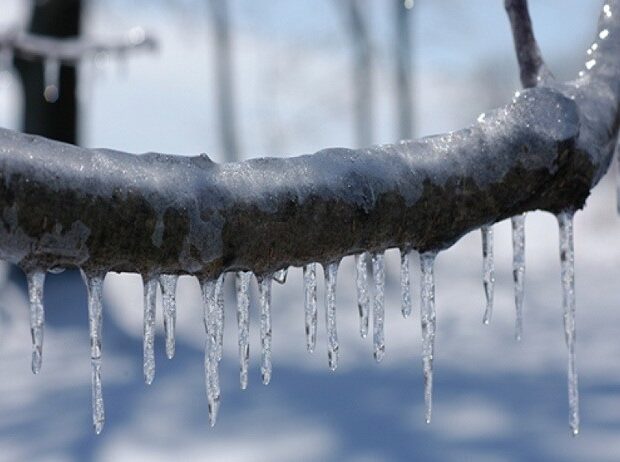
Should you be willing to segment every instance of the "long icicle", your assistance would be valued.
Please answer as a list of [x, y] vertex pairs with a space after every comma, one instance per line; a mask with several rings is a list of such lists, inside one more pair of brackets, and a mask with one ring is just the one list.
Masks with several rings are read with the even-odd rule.
[[481, 226], [483, 262], [483, 283], [486, 300], [486, 306], [483, 318], [483, 324], [489, 324], [492, 317], [494, 298], [494, 289], [495, 279], [493, 241], [493, 226]]
[[240, 388], [246, 390], [248, 383], [249, 349], [249, 304], [250, 306], [249, 291], [250, 283], [252, 272], [236, 272], [237, 315], [238, 331], [238, 338], [240, 373]]
[[218, 361], [221, 361], [223, 354], [223, 340], [225, 319], [224, 300], [224, 286], [226, 275], [226, 273], [221, 273], [216, 282], [216, 314], [217, 314], [215, 326], [216, 332], [216, 349]]
[[102, 332], [102, 306], [103, 284], [105, 273], [100, 273], [89, 275], [81, 272], [87, 289], [88, 299], [88, 310], [90, 342], [91, 378], [92, 423], [96, 434], [100, 434], [103, 429], [105, 421], [105, 411], [103, 398], [101, 374]]
[[143, 332], [143, 370], [145, 383], [150, 386], [154, 380], [155, 372], [155, 355], [154, 351], [155, 335], [156, 303], [156, 295], [158, 278], [149, 276], [143, 283], [144, 305]]
[[32, 345], [32, 352], [31, 369], [34, 374], [38, 374], [42, 365], [42, 353], [44, 334], [44, 325], [45, 319], [43, 299], [43, 293], [45, 278], [45, 271], [38, 269], [27, 272], [27, 281], [29, 298], [30, 326]]
[[337, 275], [339, 262], [333, 262], [328, 264], [324, 267], [325, 279], [325, 303], [327, 342], [328, 362], [330, 370], [335, 371], [338, 366], [339, 346], [337, 333], [336, 312], [336, 293]]
[[573, 435], [576, 436], [579, 432], [579, 410], [578, 377], [576, 367], [576, 356], [575, 352], [576, 342], [576, 323], [575, 316], [576, 312], [575, 293], [574, 266], [573, 211], [564, 211], [557, 215], [559, 225], [561, 272], [563, 311], [563, 319], [566, 343], [568, 350], [568, 391], [569, 413], [569, 426]]
[[370, 301], [369, 296], [367, 263], [369, 258], [369, 253], [367, 252], [355, 255], [356, 273], [357, 301], [360, 319], [360, 334], [362, 338], [366, 338], [368, 333], [369, 323], [369, 319]]
[[436, 256], [436, 252], [426, 252], [420, 255], [421, 273], [421, 293], [420, 318], [421, 322], [423, 346], [422, 351], [424, 383], [425, 418], [426, 423], [430, 423], [432, 412], [433, 370], [434, 348], [434, 342], [436, 330], [435, 295], [434, 264]]
[[372, 253], [372, 260], [373, 275], [375, 286], [373, 309], [373, 354], [376, 361], [381, 362], [385, 353], [384, 328], [385, 308], [384, 304], [385, 294], [385, 266], [384, 253]]
[[522, 337], [523, 327], [523, 309], [524, 287], [525, 261], [525, 213], [511, 218], [512, 230], [513, 256], [513, 276], [515, 292], [515, 306], [516, 310], [515, 329], [515, 340], [520, 341]]
[[271, 348], [272, 335], [271, 316], [271, 291], [273, 275], [269, 274], [259, 278], [259, 294], [261, 311], [260, 316], [260, 333], [262, 350], [261, 369], [262, 382], [266, 385], [270, 382], [272, 373]]
[[176, 314], [176, 292], [178, 280], [178, 276], [174, 275], [159, 275], [159, 281], [162, 291], [162, 298], [164, 322], [164, 326], [166, 350], [167, 359], [173, 359], [175, 352], [175, 336]]
[[411, 289], [410, 274], [410, 268], [411, 252], [410, 250], [400, 249], [400, 274], [401, 296], [401, 310], [402, 316], [406, 319], [411, 315], [412, 311]]
[[311, 263], [303, 267], [304, 301], [304, 310], [305, 326], [306, 346], [308, 352], [313, 353], [316, 346], [317, 318], [317, 286], [316, 273], [317, 263]]
[[220, 404], [220, 392], [218, 363], [219, 365], [217, 344], [218, 340], [217, 324], [218, 322], [218, 303], [217, 280], [208, 280], [201, 283], [201, 288], [203, 300], [203, 320], [206, 333], [205, 352], [204, 366], [205, 372], [205, 381], [208, 404], [209, 423], [212, 428], [216, 422]]

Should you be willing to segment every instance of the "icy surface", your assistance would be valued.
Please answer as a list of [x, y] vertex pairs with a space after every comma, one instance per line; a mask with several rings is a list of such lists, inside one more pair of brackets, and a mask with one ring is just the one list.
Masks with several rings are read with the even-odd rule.
[[336, 317], [336, 293], [337, 275], [339, 262], [333, 262], [328, 264], [324, 267], [325, 277], [325, 299], [326, 321], [327, 342], [328, 362], [329, 368], [333, 371], [337, 370], [338, 365], [339, 345], [338, 341]]
[[579, 400], [577, 371], [575, 361], [576, 336], [575, 315], [576, 311], [575, 294], [574, 259], [573, 228], [573, 211], [567, 211], [557, 215], [559, 227], [561, 271], [563, 316], [565, 339], [568, 350], [568, 391], [569, 413], [569, 426], [573, 435], [577, 435], [579, 431]]
[[373, 354], [376, 361], [380, 363], [383, 359], [385, 352], [384, 329], [385, 307], [385, 262], [383, 253], [373, 253], [372, 260], [373, 275], [375, 286], [373, 305]]
[[249, 312], [250, 301], [249, 290], [252, 272], [237, 272], [236, 277], [237, 319], [238, 329], [238, 342], [239, 354], [240, 376], [240, 385], [241, 389], [246, 389], [248, 384], [249, 348], [249, 329], [250, 325]]
[[305, 325], [306, 347], [309, 353], [313, 353], [316, 346], [317, 318], [317, 284], [316, 275], [317, 263], [312, 263], [303, 267], [304, 303], [304, 315]]
[[27, 273], [28, 292], [29, 296], [30, 326], [32, 345], [32, 354], [31, 369], [34, 374], [38, 374], [41, 368], [42, 362], [42, 353], [44, 333], [45, 314], [44, 311], [43, 294], [45, 278], [45, 271], [39, 270], [34, 270]]
[[218, 281], [209, 280], [202, 283], [203, 310], [203, 320], [206, 332], [205, 352], [204, 361], [206, 391], [208, 404], [209, 423], [212, 428], [215, 425], [219, 409], [220, 399], [218, 344], [218, 329], [217, 325], [219, 316], [218, 311]]
[[90, 343], [91, 373], [91, 388], [92, 420], [93, 426], [96, 434], [100, 434], [103, 428], [105, 420], [105, 413], [102, 388], [101, 373], [102, 331], [102, 303], [104, 274], [89, 275], [83, 274], [83, 278], [85, 282], [88, 296], [88, 311]]
[[159, 281], [162, 292], [163, 315], [164, 319], [164, 327], [166, 350], [167, 359], [173, 359], [175, 352], [175, 336], [176, 314], [176, 292], [178, 280], [178, 276], [174, 275], [159, 275]]
[[492, 317], [494, 295], [495, 275], [494, 263], [493, 244], [493, 226], [484, 226], [481, 228], [482, 240], [483, 268], [483, 283], [486, 301], [486, 306], [483, 318], [483, 324], [489, 324]]
[[147, 277], [144, 283], [144, 306], [143, 329], [143, 366], [144, 380], [147, 385], [152, 384], [155, 374], [155, 355], [154, 351], [155, 337], [156, 304], [157, 278], [153, 277]]
[[272, 354], [271, 347], [272, 334], [271, 311], [271, 292], [273, 275], [269, 274], [259, 279], [260, 317], [260, 332], [262, 352], [261, 355], [261, 375], [263, 384], [268, 385], [271, 379], [272, 369], [272, 363], [271, 358]]
[[511, 218], [512, 230], [513, 258], [513, 271], [514, 291], [516, 315], [515, 322], [515, 340], [520, 341], [522, 337], [523, 327], [523, 308], [524, 286], [525, 262], [525, 213]]
[[367, 337], [369, 325], [369, 317], [370, 303], [368, 281], [368, 261], [370, 257], [369, 253], [365, 252], [355, 256], [356, 270], [356, 278], [357, 300], [360, 322], [360, 334], [363, 339]]
[[400, 275], [401, 297], [401, 313], [404, 318], [408, 318], [412, 312], [411, 291], [410, 270], [411, 251], [400, 249]]
[[420, 316], [422, 332], [422, 340], [423, 344], [422, 351], [424, 385], [425, 419], [428, 424], [431, 420], [432, 408], [433, 375], [434, 343], [436, 328], [435, 295], [434, 265], [436, 254], [435, 252], [428, 252], [420, 255], [421, 273], [421, 295]]

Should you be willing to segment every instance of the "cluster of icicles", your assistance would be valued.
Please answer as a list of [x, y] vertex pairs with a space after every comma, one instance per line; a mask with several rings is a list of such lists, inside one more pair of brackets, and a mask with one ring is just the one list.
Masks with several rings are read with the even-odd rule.
[[[384, 328], [384, 304], [385, 274], [384, 253], [366, 253], [355, 256], [357, 297], [360, 320], [360, 335], [367, 338], [371, 316], [374, 358], [380, 363], [385, 353]], [[220, 403], [220, 391], [218, 367], [222, 357], [224, 318], [224, 300], [223, 289], [226, 272], [216, 279], [201, 281], [204, 326], [207, 334], [204, 364], [210, 426], [215, 425]], [[563, 297], [565, 337], [569, 352], [568, 367], [569, 426], [575, 436], [579, 430], [577, 378], [575, 366], [575, 320], [574, 267], [572, 211], [558, 214], [560, 236], [561, 276]], [[171, 359], [175, 353], [176, 289], [178, 277], [173, 275], [157, 275], [144, 280], [143, 365], [145, 384], [151, 384], [155, 374], [155, 359], [154, 352], [156, 291], [160, 285], [162, 292], [166, 354]], [[420, 313], [424, 386], [425, 418], [427, 423], [431, 421], [433, 374], [434, 342], [436, 330], [434, 263], [437, 252], [425, 252], [420, 255], [421, 274]], [[92, 394], [92, 415], [95, 432], [100, 433], [105, 421], [101, 376], [102, 287], [105, 273], [82, 274], [87, 285], [91, 352]], [[271, 274], [257, 277], [259, 292], [262, 383], [269, 384], [272, 372], [271, 349], [272, 328], [271, 319], [271, 281], [286, 282], [287, 269]], [[240, 370], [240, 386], [244, 390], [248, 384], [249, 346], [249, 289], [252, 272], [237, 272], [235, 276]], [[45, 270], [27, 271], [32, 341], [32, 370], [36, 375], [41, 367], [44, 319], [43, 294]], [[339, 262], [324, 264], [325, 284], [325, 310], [328, 362], [330, 370], [337, 369], [339, 348], [336, 319], [336, 281]], [[513, 242], [513, 269], [516, 309], [516, 339], [520, 341], [522, 332], [523, 285], [525, 268], [524, 253], [525, 248], [524, 215], [512, 218]], [[317, 263], [312, 263], [303, 267], [305, 333], [307, 350], [313, 352], [316, 346], [317, 318]], [[483, 283], [486, 296], [486, 307], [483, 318], [485, 324], [489, 323], [492, 315], [494, 287], [493, 234], [492, 226], [482, 226], [483, 265]], [[402, 314], [405, 318], [411, 315], [410, 266], [411, 250], [401, 250], [401, 286]], [[375, 287], [371, 301], [369, 274]], [[373, 271], [368, 271], [369, 261]]]

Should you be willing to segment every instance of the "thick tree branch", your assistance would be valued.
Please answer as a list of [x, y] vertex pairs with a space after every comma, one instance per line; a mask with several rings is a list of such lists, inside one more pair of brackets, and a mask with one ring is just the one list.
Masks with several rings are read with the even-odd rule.
[[143, 273], [190, 273], [213, 277], [225, 270], [248, 269], [261, 275], [289, 265], [334, 261], [350, 254], [393, 247], [412, 247], [420, 251], [445, 249], [472, 229], [530, 210], [540, 209], [554, 212], [582, 207], [589, 193], [609, 165], [618, 130], [620, 110], [620, 0], [607, 2], [613, 15], [601, 15], [599, 41], [582, 76], [574, 82], [544, 85], [522, 92], [511, 104], [483, 116], [473, 126], [453, 133], [358, 150], [336, 148], [289, 159], [264, 158], [235, 163], [215, 164], [206, 155], [191, 158], [156, 154], [134, 155], [108, 150], [91, 150], [0, 129], [0, 257], [27, 267], [81, 266], [89, 270], [133, 271]]

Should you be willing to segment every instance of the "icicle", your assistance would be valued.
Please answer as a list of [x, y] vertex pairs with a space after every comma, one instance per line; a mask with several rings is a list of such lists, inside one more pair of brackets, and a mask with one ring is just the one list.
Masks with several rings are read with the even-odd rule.
[[237, 314], [238, 330], [238, 338], [240, 369], [240, 385], [241, 389], [246, 389], [248, 384], [249, 347], [249, 307], [250, 303], [249, 296], [249, 288], [252, 272], [237, 272], [236, 275]]
[[162, 291], [163, 314], [164, 318], [164, 326], [166, 349], [166, 354], [169, 359], [173, 359], [175, 352], [175, 336], [176, 314], [176, 291], [178, 279], [178, 276], [174, 275], [159, 275], [159, 281]]
[[384, 330], [384, 325], [385, 309], [384, 305], [385, 291], [385, 265], [383, 253], [373, 253], [372, 260], [373, 275], [375, 286], [375, 290], [373, 308], [373, 339], [374, 357], [377, 362], [381, 362], [385, 353]]
[[400, 249], [401, 269], [401, 277], [400, 281], [401, 289], [401, 312], [403, 317], [407, 318], [411, 315], [412, 311], [410, 280], [410, 267], [411, 251]]
[[155, 331], [156, 307], [156, 297], [157, 283], [158, 279], [155, 277], [150, 277], [143, 282], [144, 306], [143, 331], [143, 370], [145, 383], [150, 386], [155, 376], [155, 357], [154, 353]]
[[287, 278], [288, 272], [288, 268], [284, 268], [274, 273], [273, 279], [280, 284], [285, 284]]
[[620, 139], [619, 139], [615, 147], [615, 154], [617, 169], [618, 169], [616, 183], [617, 181], [616, 187], [617, 209], [617, 213], [620, 214]]
[[489, 324], [492, 316], [494, 296], [494, 286], [495, 282], [494, 269], [493, 236], [493, 230], [492, 226], [481, 226], [482, 242], [483, 264], [483, 283], [486, 299], [486, 307], [483, 319], [483, 324]]
[[525, 213], [511, 218], [512, 228], [513, 254], [513, 276], [515, 288], [515, 304], [516, 308], [515, 337], [519, 342], [522, 338], [523, 308], [525, 261], [525, 232], [524, 228], [525, 220]]
[[270, 383], [272, 370], [271, 355], [272, 325], [271, 327], [271, 288], [273, 275], [269, 274], [259, 279], [259, 292], [261, 312], [260, 317], [260, 333], [262, 349], [262, 355], [261, 368], [262, 382], [266, 385]]
[[317, 292], [316, 269], [316, 263], [312, 263], [303, 267], [303, 273], [304, 292], [305, 296], [304, 300], [305, 316], [305, 326], [306, 344], [308, 352], [313, 353], [316, 345], [317, 315]]
[[92, 420], [94, 429], [96, 434], [100, 434], [103, 428], [105, 420], [105, 413], [102, 389], [101, 372], [102, 332], [102, 310], [103, 284], [105, 273], [91, 275], [81, 272], [87, 289], [90, 343], [91, 371], [91, 386]]
[[366, 252], [355, 256], [356, 272], [357, 297], [360, 320], [360, 336], [365, 339], [368, 333], [369, 321], [369, 313], [370, 305], [368, 285], [368, 281], [367, 262], [370, 255]]
[[564, 211], [557, 215], [559, 225], [560, 243], [561, 277], [563, 296], [563, 317], [566, 343], [568, 350], [568, 390], [569, 412], [569, 426], [573, 435], [576, 436], [579, 432], [579, 410], [578, 379], [575, 361], [576, 334], [575, 321], [576, 304], [575, 299], [574, 264], [573, 221], [574, 211]]
[[30, 320], [30, 325], [32, 344], [32, 354], [31, 369], [34, 374], [38, 374], [41, 368], [42, 362], [42, 353], [44, 333], [44, 320], [45, 322], [43, 299], [43, 292], [45, 277], [45, 271], [38, 269], [27, 272], [27, 278], [29, 298]]
[[430, 424], [432, 411], [433, 368], [434, 350], [434, 341], [436, 329], [435, 296], [434, 267], [436, 252], [427, 252], [420, 255], [421, 271], [421, 299], [420, 314], [423, 342], [423, 362], [424, 384], [425, 416], [426, 422]]
[[324, 268], [325, 278], [325, 284], [326, 288], [325, 293], [326, 323], [328, 350], [328, 358], [329, 368], [334, 372], [338, 365], [338, 359], [339, 347], [337, 334], [336, 313], [336, 285], [339, 262], [328, 263]]
[[61, 64], [59, 60], [55, 58], [47, 58], [44, 62], [44, 82], [45, 80], [44, 96], [46, 101], [52, 103], [57, 102], [59, 95], [59, 86], [60, 68]]
[[219, 321], [218, 296], [217, 287], [219, 279], [215, 280], [202, 281], [201, 287], [203, 300], [203, 320], [207, 336], [205, 347], [205, 357], [204, 361], [206, 390], [208, 403], [209, 423], [212, 428], [215, 425], [219, 409], [220, 401], [220, 396], [219, 373], [218, 366], [219, 362], [218, 355], [218, 325]]
[[218, 361], [221, 361], [223, 354], [223, 339], [225, 318], [224, 303], [224, 285], [226, 273], [221, 273], [216, 282], [215, 295], [216, 293], [216, 311], [217, 315], [215, 327], [216, 331], [216, 349]]

